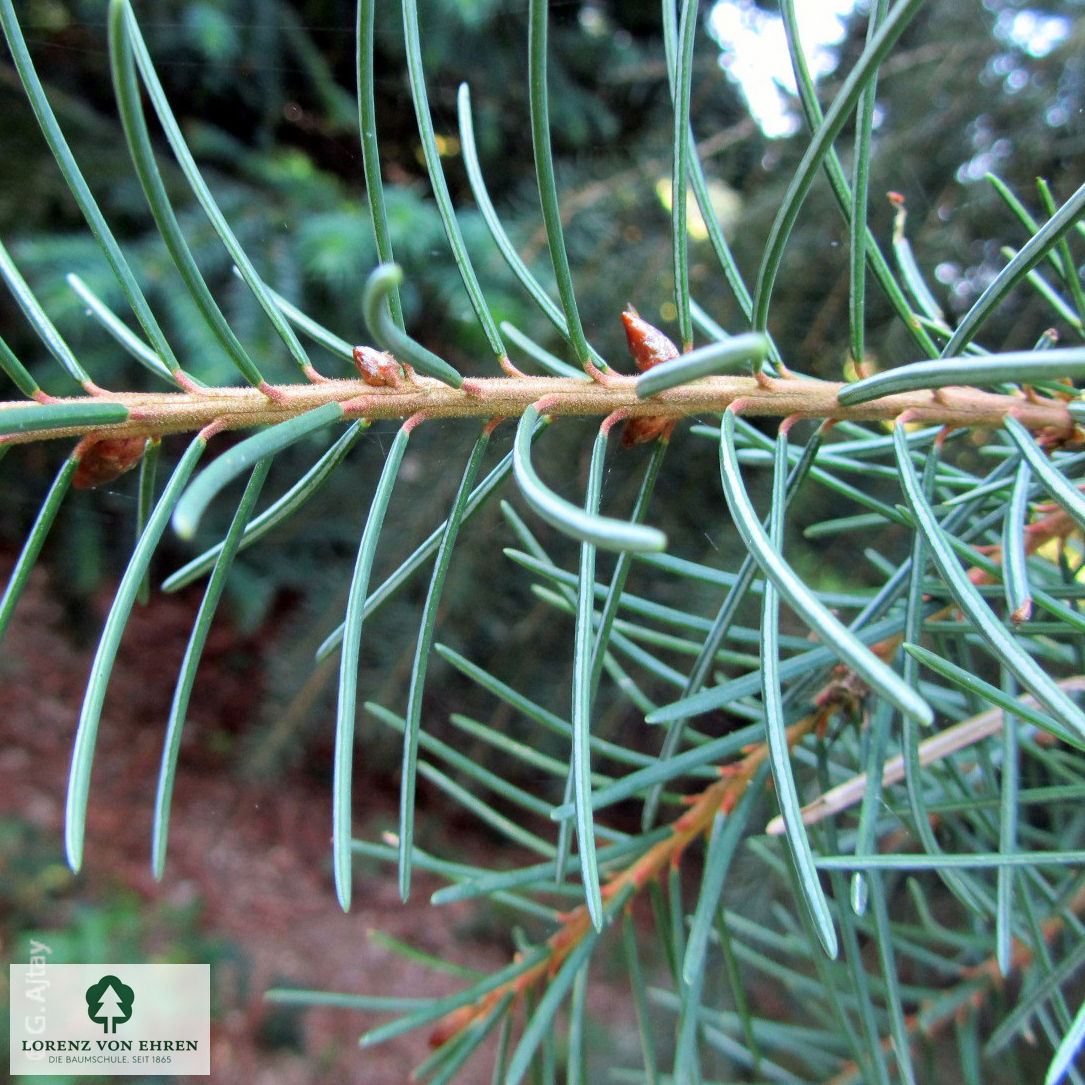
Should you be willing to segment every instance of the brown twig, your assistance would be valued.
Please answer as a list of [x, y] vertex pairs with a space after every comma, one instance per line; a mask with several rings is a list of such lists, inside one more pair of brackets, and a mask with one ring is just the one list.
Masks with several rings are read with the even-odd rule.
[[[844, 384], [801, 377], [764, 383], [753, 377], [725, 376], [706, 378], [638, 400], [633, 378], [614, 375], [605, 383], [553, 377], [471, 378], [458, 389], [421, 375], [393, 387], [375, 387], [361, 380], [335, 380], [281, 386], [205, 389], [198, 392], [118, 393], [56, 400], [61, 403], [115, 401], [131, 411], [128, 420], [111, 426], [87, 425], [9, 434], [0, 441], [17, 444], [64, 437], [80, 437], [93, 430], [110, 437], [161, 437], [172, 433], [197, 431], [214, 420], [229, 430], [276, 424], [328, 403], [364, 399], [366, 416], [375, 419], [404, 419], [422, 410], [431, 419], [462, 417], [519, 417], [528, 406], [547, 396], [549, 415], [605, 416], [624, 409], [628, 418], [678, 419], [723, 411], [741, 397], [745, 415], [862, 422], [893, 421], [906, 412], [909, 420], [926, 425], [998, 427], [1010, 413], [1034, 433], [1066, 440], [1077, 432], [1065, 401], [1048, 398], [1034, 400], [961, 386], [896, 394], [845, 408], [836, 399]], [[0, 415], [38, 407], [33, 401], [0, 402]]]

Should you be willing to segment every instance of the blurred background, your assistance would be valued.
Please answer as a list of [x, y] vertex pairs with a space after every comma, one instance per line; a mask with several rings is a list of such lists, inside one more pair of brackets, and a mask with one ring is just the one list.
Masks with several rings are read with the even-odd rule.
[[[357, 542], [390, 428], [374, 425], [319, 496], [237, 564], [203, 663], [183, 746], [166, 879], [149, 876], [150, 821], [162, 728], [200, 590], [199, 584], [137, 611], [125, 640], [104, 718], [92, 792], [85, 871], [75, 878], [62, 863], [61, 827], [70, 745], [91, 655], [134, 529], [135, 476], [70, 498], [0, 653], [0, 941], [9, 960], [25, 959], [29, 936], [48, 932], [63, 960], [211, 960], [217, 967], [215, 1081], [401, 1081], [423, 1054], [420, 1037], [362, 1055], [355, 1014], [266, 1008], [260, 994], [271, 983], [408, 994], [433, 980], [370, 927], [449, 958], [493, 968], [508, 958], [506, 919], [495, 907], [429, 913], [425, 878], [403, 907], [388, 869], [361, 864], [355, 911], [344, 917], [335, 906], [328, 859], [335, 661], [314, 666], [312, 652], [341, 619]], [[350, 342], [366, 342], [360, 289], [376, 261], [356, 133], [354, 5], [343, 0], [168, 0], [134, 6], [172, 107], [223, 211], [267, 283]], [[952, 324], [1026, 236], [986, 177], [996, 173], [1042, 221], [1034, 178], [1046, 178], [1059, 202], [1078, 186], [1085, 141], [1085, 10], [1082, 3], [931, 0], [911, 25], [880, 77], [870, 201], [870, 227], [888, 252], [895, 190], [906, 198], [909, 236], [924, 276]], [[551, 4], [551, 121], [563, 214], [581, 314], [591, 342], [618, 370], [631, 371], [618, 316], [627, 303], [675, 337], [669, 215], [672, 120], [657, 3], [571, 1]], [[528, 135], [525, 5], [507, 0], [420, 0], [420, 15], [431, 108], [452, 196], [493, 312], [562, 357], [563, 345], [504, 267], [471, 197], [460, 155], [455, 94], [470, 84], [476, 136], [488, 190], [518, 251], [544, 282], [551, 282]], [[767, 231], [806, 142], [776, 8], [746, 0], [701, 4], [691, 114], [714, 205], [747, 282], [753, 282]], [[182, 291], [133, 175], [113, 101], [101, 0], [27, 0], [19, 6], [24, 32], [61, 124], [186, 370], [209, 384], [236, 383], [236, 374]], [[115, 348], [65, 279], [73, 271], [112, 306], [124, 303], [41, 137], [7, 53], [0, 56], [3, 161], [0, 236], [95, 380], [107, 388], [150, 390], [155, 379]], [[497, 375], [448, 250], [426, 179], [407, 82], [399, 6], [382, 2], [377, 11], [377, 116], [395, 254], [404, 269], [406, 327], [467, 374]], [[464, 530], [437, 636], [540, 702], [566, 711], [568, 629], [495, 551], [516, 541], [495, 503]], [[785, 360], [801, 371], [839, 380], [847, 362], [847, 226], [821, 181], [806, 203], [777, 283], [769, 327]], [[375, 572], [386, 573], [444, 517], [475, 428], [454, 424], [421, 427], [408, 452]], [[679, 431], [653, 515], [683, 557], [727, 567], [739, 544], [721, 525], [717, 464]], [[235, 330], [272, 380], [294, 380], [290, 362], [173, 165], [163, 139], [159, 162], [190, 244]], [[425, 579], [420, 577], [384, 608], [365, 643], [363, 696], [401, 710]], [[7, 454], [0, 498], [0, 570], [8, 571], [67, 447], [48, 441]], [[359, 720], [355, 791], [358, 834], [372, 840], [394, 825], [400, 738], [364, 713]], [[803, 33], [825, 106], [864, 45], [866, 5], [836, 0], [814, 4]], [[693, 297], [729, 333], [747, 329], [694, 212], [689, 219]], [[451, 710], [520, 728], [453, 671], [434, 661], [425, 726], [440, 735]], [[470, 852], [479, 861], [504, 846], [476, 825], [430, 814], [441, 800], [421, 788], [421, 844], [442, 855]], [[1035, 294], [1020, 294], [985, 332], [988, 349], [1031, 347], [1053, 319]], [[72, 393], [6, 294], [0, 300], [2, 335], [50, 393]], [[914, 348], [872, 285], [868, 304], [868, 367], [915, 361]], [[546, 472], [573, 485], [585, 473], [591, 426], [569, 421], [545, 436]], [[827, 512], [814, 506], [797, 515], [795, 562], [826, 587], [843, 557], [852, 578], [865, 573], [838, 539], [801, 545], [799, 528]], [[628, 701], [602, 698], [598, 733], [629, 745], [650, 743]], [[613, 455], [605, 501], [628, 508], [647, 450]], [[316, 459], [326, 442], [319, 436], [278, 457], [266, 492], [280, 493]], [[167, 537], [153, 567], [159, 581], [193, 553]], [[687, 584], [656, 587], [661, 602], [698, 609]], [[218, 538], [230, 512], [225, 501], [197, 542]], [[312, 352], [318, 370], [347, 376], [340, 361]], [[508, 451], [512, 427], [494, 433], [494, 456]]]

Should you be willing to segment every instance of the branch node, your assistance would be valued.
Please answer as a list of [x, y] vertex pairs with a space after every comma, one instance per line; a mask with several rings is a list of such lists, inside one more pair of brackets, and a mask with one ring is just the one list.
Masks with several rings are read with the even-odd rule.
[[585, 372], [597, 383], [605, 387], [610, 388], [618, 386], [624, 381], [631, 379], [620, 374], [615, 373], [609, 369], [605, 370], [601, 369], [589, 360], [584, 365]]
[[1010, 616], [1014, 627], [1017, 628], [1031, 619], [1033, 607], [1032, 600], [1028, 598], [1019, 606], [1013, 610]]
[[179, 368], [171, 373], [172, 378], [182, 390], [190, 394], [199, 395], [207, 390], [203, 387], [181, 369]]
[[261, 381], [258, 390], [270, 401], [277, 404], [283, 404], [287, 402], [288, 396], [284, 391], [269, 384], [265, 381]]
[[561, 401], [561, 397], [555, 393], [544, 396], [540, 399], [536, 401], [533, 405], [540, 415], [546, 414], [548, 409]]
[[525, 378], [526, 374], [516, 367], [506, 355], [502, 354], [497, 359], [501, 368], [509, 377], [516, 378]]
[[625, 407], [614, 411], [605, 417], [600, 425], [600, 430], [605, 434], [609, 435], [611, 429], [619, 422], [628, 418], [630, 414], [630, 408]]
[[215, 436], [227, 428], [226, 420], [221, 418], [217, 418], [201, 429], [198, 434], [199, 438], [203, 440], [205, 444], [209, 442]]
[[945, 425], [935, 437], [935, 445], [940, 451], [945, 442], [956, 428], [951, 425]]

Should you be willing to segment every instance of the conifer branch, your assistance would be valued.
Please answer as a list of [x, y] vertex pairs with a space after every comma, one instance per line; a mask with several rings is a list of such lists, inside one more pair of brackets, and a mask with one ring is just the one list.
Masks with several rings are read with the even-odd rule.
[[[670, 825], [670, 835], [652, 846], [634, 862], [608, 879], [602, 890], [604, 899], [609, 900], [630, 889], [635, 895], [671, 867], [679, 864], [687, 847], [710, 830], [717, 812], [726, 814], [733, 810], [760, 766], [768, 756], [768, 743], [757, 743], [739, 763], [720, 768], [721, 779], [688, 800], [688, 809]], [[440, 1047], [488, 1012], [509, 994], [519, 997], [536, 985], [546, 983], [576, 947], [593, 929], [586, 903], [562, 916], [562, 924], [546, 943], [547, 956], [505, 985], [490, 992], [479, 1002], [456, 1010], [437, 1025], [430, 1037], [431, 1046]], [[841, 704], [836, 702], [824, 705], [788, 728], [788, 742], [793, 745], [810, 732], [823, 728]]]
[[[79, 405], [113, 403], [129, 410], [128, 420], [110, 425], [78, 424], [6, 434], [0, 443], [22, 444], [51, 438], [80, 437], [93, 432], [102, 436], [159, 438], [174, 433], [197, 431], [214, 422], [219, 429], [241, 429], [278, 424], [333, 401], [343, 405], [346, 418], [404, 419], [421, 412], [428, 418], [519, 418], [528, 407], [545, 398], [548, 416], [606, 416], [620, 410], [622, 417], [676, 419], [720, 413], [739, 400], [742, 415], [859, 422], [905, 420], [928, 426], [967, 427], [999, 427], [1009, 415], [1050, 444], [1063, 444], [1078, 432], [1065, 400], [1034, 395], [1011, 395], [958, 386], [899, 393], [852, 405], [842, 405], [837, 398], [848, 384], [797, 376], [771, 377], [720, 376], [705, 378], [638, 399], [635, 377], [621, 377], [609, 372], [605, 382], [546, 376], [532, 377], [467, 378], [460, 389], [417, 374], [391, 387], [379, 387], [357, 379], [272, 386], [273, 398], [250, 386], [158, 393], [105, 393], [49, 401], [53, 403]], [[27, 400], [0, 403], [0, 427], [11, 412], [40, 408], [40, 404]]]
[[[670, 826], [669, 835], [649, 848], [643, 855], [611, 876], [602, 887], [604, 901], [632, 889], [627, 907], [632, 907], [634, 896], [671, 867], [679, 866], [690, 844], [710, 833], [716, 814], [730, 815], [769, 754], [768, 741], [751, 745], [738, 762], [719, 766], [720, 779], [684, 800], [687, 808]], [[586, 903], [561, 917], [561, 926], [546, 942], [546, 957], [508, 983], [491, 991], [480, 1001], [460, 1008], [441, 1020], [430, 1036], [430, 1046], [441, 1047], [491, 1011], [505, 997], [519, 998], [536, 985], [545, 985], [581, 940], [593, 930]], [[853, 717], [868, 690], [850, 669], [832, 678], [812, 699], [815, 709], [786, 729], [789, 749], [811, 734], [824, 734], [835, 714]], [[1028, 544], [1032, 552], [1050, 540], [1063, 540], [1073, 525], [1063, 511], [1057, 509], [1030, 526]], [[976, 1007], [1003, 981], [994, 958], [970, 970], [967, 977]], [[920, 1013], [907, 1019], [911, 1033], [929, 1033], [947, 1023], [959, 1007], [954, 1002], [952, 1012], [944, 1011], [931, 1022]], [[890, 661], [900, 649], [903, 637], [896, 634], [870, 647], [881, 660]], [[1033, 950], [1015, 938], [1012, 958], [1014, 970], [1026, 968]], [[1066, 921], [1058, 912], [1041, 923], [1044, 940], [1050, 943]], [[822, 810], [816, 801], [803, 810], [811, 810], [810, 823], [843, 809], [845, 804], [828, 804]], [[967, 573], [975, 583], [991, 583], [994, 578], [986, 570], [973, 566]], [[1069, 908], [1075, 915], [1085, 908], [1085, 890], [1079, 890]], [[1066, 689], [1080, 689], [1085, 676], [1074, 676], [1059, 683]], [[856, 1080], [850, 1065], [833, 1083], [839, 1085]], [[990, 734], [990, 726], [976, 728], [977, 717], [973, 742]], [[954, 609], [950, 606], [931, 615], [932, 621], [948, 616]], [[770, 835], [781, 831], [778, 817], [766, 828]], [[941, 734], [948, 735], [959, 728], [951, 728]], [[999, 723], [1004, 714], [997, 709]], [[887, 762], [887, 774], [894, 770]], [[990, 551], [996, 561], [1000, 554]]]

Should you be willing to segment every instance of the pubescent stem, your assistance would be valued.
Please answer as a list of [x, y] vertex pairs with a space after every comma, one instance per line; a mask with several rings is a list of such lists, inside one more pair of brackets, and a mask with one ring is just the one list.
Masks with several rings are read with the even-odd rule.
[[[740, 398], [744, 415], [866, 422], [895, 420], [906, 414], [908, 422], [955, 427], [998, 427], [1010, 413], [1030, 430], [1060, 443], [1073, 437], [1077, 429], [1064, 400], [987, 392], [963, 386], [899, 393], [851, 406], [841, 406], [836, 395], [849, 385], [797, 376], [760, 383], [755, 377], [723, 376], [705, 378], [638, 400], [635, 378], [610, 375], [606, 383], [548, 376], [532, 377], [467, 378], [459, 389], [419, 374], [414, 381], [392, 388], [374, 387], [358, 379], [274, 386], [275, 400], [252, 387], [206, 388], [197, 392], [113, 393], [53, 400], [57, 403], [116, 402], [132, 412], [126, 421], [108, 426], [87, 424], [14, 433], [0, 439], [0, 443], [23, 443], [99, 432], [104, 435], [160, 437], [174, 433], [198, 431], [215, 421], [221, 429], [238, 429], [277, 424], [330, 402], [350, 402], [348, 416], [375, 419], [404, 419], [423, 411], [428, 419], [467, 417], [520, 417], [526, 408], [546, 397], [549, 416], [606, 416], [621, 410], [624, 417], [680, 418], [721, 413]], [[28, 400], [0, 403], [0, 413], [41, 407]]]

